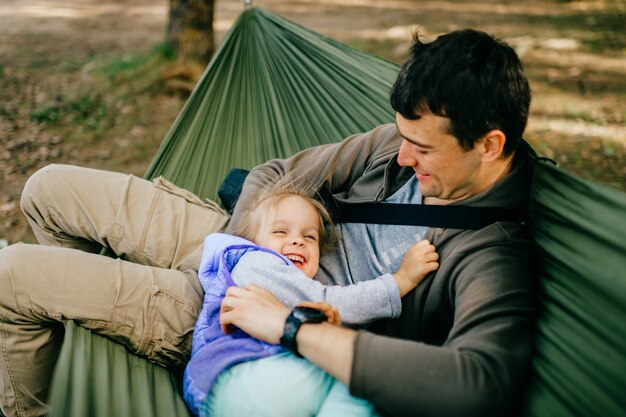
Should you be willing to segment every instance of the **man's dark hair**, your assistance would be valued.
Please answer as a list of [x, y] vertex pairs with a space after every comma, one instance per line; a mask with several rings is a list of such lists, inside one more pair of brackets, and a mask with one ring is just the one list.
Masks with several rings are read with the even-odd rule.
[[506, 137], [503, 155], [511, 155], [518, 146], [527, 122], [531, 95], [530, 88], [518, 56], [510, 46], [485, 33], [473, 30], [462, 30], [443, 35], [430, 43], [423, 43], [416, 33], [409, 58], [402, 68], [392, 90], [390, 99], [392, 107], [406, 119], [416, 120], [425, 110], [450, 119], [450, 133], [456, 137], [464, 150], [471, 150], [477, 140], [492, 129], [500, 129]]

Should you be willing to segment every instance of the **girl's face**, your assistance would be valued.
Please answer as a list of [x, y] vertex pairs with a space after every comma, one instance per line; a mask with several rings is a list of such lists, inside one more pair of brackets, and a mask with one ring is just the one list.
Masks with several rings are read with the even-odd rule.
[[[319, 268], [319, 230], [320, 218], [316, 209], [307, 201], [301, 197], [294, 195], [283, 198], [275, 207], [275, 210], [267, 210], [258, 217], [259, 228], [253, 241], [258, 245], [275, 251], [290, 259], [296, 267], [303, 271], [308, 277], [313, 278]], [[263, 204], [256, 209], [264, 209]]]

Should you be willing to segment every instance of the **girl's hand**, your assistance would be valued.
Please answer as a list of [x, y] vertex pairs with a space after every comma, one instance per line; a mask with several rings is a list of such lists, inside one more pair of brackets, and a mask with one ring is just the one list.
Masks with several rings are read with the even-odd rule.
[[336, 308], [329, 304], [322, 302], [318, 302], [304, 301], [299, 303], [298, 302], [298, 306], [308, 307], [316, 309], [322, 311], [326, 315], [328, 319], [328, 323], [339, 326], [341, 325], [341, 318], [339, 312]]
[[433, 245], [427, 240], [421, 240], [410, 248], [404, 256], [400, 269], [393, 275], [399, 287], [401, 296], [405, 295], [419, 284], [427, 274], [438, 269], [439, 265], [437, 261], [439, 257]]

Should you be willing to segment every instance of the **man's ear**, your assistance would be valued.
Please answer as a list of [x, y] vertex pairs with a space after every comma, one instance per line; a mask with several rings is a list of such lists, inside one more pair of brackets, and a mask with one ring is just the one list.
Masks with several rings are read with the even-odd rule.
[[491, 162], [501, 158], [506, 141], [506, 137], [504, 133], [500, 130], [494, 129], [485, 134], [481, 140], [481, 145], [483, 148], [483, 153], [482, 162]]

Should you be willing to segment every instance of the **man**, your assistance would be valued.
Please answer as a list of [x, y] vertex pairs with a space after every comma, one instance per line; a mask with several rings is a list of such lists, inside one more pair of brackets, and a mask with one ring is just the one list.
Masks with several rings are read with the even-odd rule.
[[[423, 235], [435, 245], [440, 256], [440, 269], [403, 300], [402, 318], [370, 327], [371, 332], [358, 332], [324, 323], [303, 324], [295, 337], [298, 352], [349, 386], [353, 394], [364, 397], [389, 414], [431, 416], [510, 415], [520, 392], [530, 356], [533, 296], [529, 270], [528, 245], [518, 224], [496, 223], [477, 231], [432, 228], [426, 231], [413, 227], [342, 224], [343, 248], [321, 260], [329, 277], [337, 281], [368, 279], [394, 268], [382, 264], [389, 259], [376, 255], [383, 252], [400, 254]], [[514, 209], [526, 205], [530, 170], [529, 147], [520, 139], [527, 119], [531, 93], [514, 50], [481, 32], [463, 31], [442, 36], [430, 44], [415, 43], [392, 91], [391, 102], [397, 113], [395, 125], [383, 126], [335, 145], [306, 150], [285, 161], [272, 161], [251, 171], [233, 216], [233, 223], [245, 210], [247, 202], [261, 187], [284, 175], [298, 179], [319, 177], [336, 200], [365, 202], [378, 201], [409, 202], [437, 205], [453, 204]], [[289, 311], [262, 289], [231, 288], [223, 304], [222, 324], [233, 324], [256, 337], [276, 344], [281, 339]]]
[[[63, 336], [63, 321], [69, 319], [124, 344], [130, 351], [169, 366], [182, 366], [188, 358], [193, 327], [203, 298], [196, 274], [204, 236], [224, 228], [229, 218], [220, 209], [160, 179], [152, 183], [130, 176], [72, 167], [49, 166], [34, 174], [25, 186], [21, 205], [41, 245], [13, 245], [0, 251], [0, 408], [6, 416], [38, 416], [50, 411], [45, 403], [49, 381]], [[382, 225], [340, 225], [344, 240], [338, 250], [321, 260], [326, 279], [341, 283], [370, 279], [396, 266], [406, 249], [424, 236], [438, 248], [441, 269], [403, 299], [403, 314], [399, 320], [380, 323], [361, 333], [324, 323], [303, 325], [291, 339], [300, 353], [350, 386], [352, 392], [371, 401], [383, 411], [396, 415], [502, 415], [520, 387], [531, 351], [530, 327], [533, 311], [526, 242], [517, 223], [497, 223], [477, 231]], [[427, 45], [417, 40], [392, 92], [392, 104], [398, 113], [395, 125], [386, 125], [336, 144], [304, 151], [286, 161], [271, 161], [251, 172], [230, 224], [234, 225], [245, 212], [257, 189], [285, 174], [295, 181], [323, 180], [323, 189], [336, 200], [463, 205], [516, 208], [526, 204], [529, 178], [529, 158], [520, 139], [527, 119], [530, 91], [514, 51], [481, 32], [465, 31], [448, 34]], [[256, 337], [275, 343], [281, 338], [289, 311], [260, 289], [233, 289], [223, 304], [222, 324], [235, 324]], [[101, 243], [109, 247], [121, 258], [115, 260], [95, 255]]]

